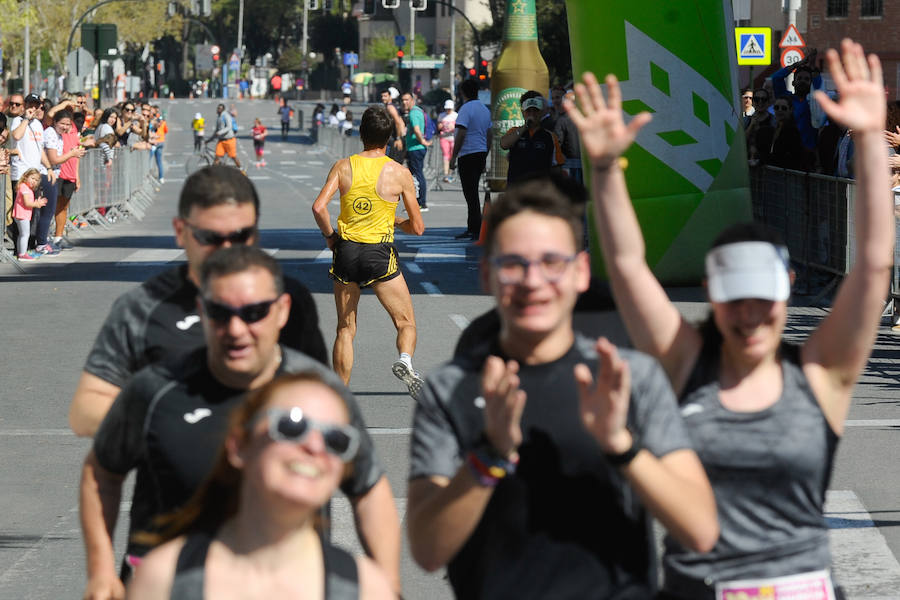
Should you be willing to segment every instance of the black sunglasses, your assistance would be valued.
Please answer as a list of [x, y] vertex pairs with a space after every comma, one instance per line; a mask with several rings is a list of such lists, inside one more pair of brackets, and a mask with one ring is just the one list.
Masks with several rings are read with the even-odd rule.
[[238, 307], [234, 307], [217, 302], [207, 298], [203, 298], [202, 301], [206, 315], [210, 319], [219, 323], [228, 323], [234, 315], [247, 324], [253, 324], [267, 317], [270, 312], [271, 307], [278, 299], [274, 299], [256, 303], [248, 304]]
[[23, 104], [24, 103], [18, 102], [9, 102], [10, 106], [22, 106]]
[[185, 223], [190, 229], [195, 240], [200, 244], [206, 246], [220, 246], [227, 242], [234, 244], [246, 244], [256, 232], [256, 226], [247, 227], [225, 234], [221, 234], [217, 232], [209, 230], [197, 228], [188, 223]]
[[321, 433], [327, 451], [344, 461], [352, 459], [358, 449], [359, 437], [358, 432], [352, 426], [318, 422], [306, 417], [301, 408], [296, 406], [291, 408], [272, 408], [267, 410], [264, 416], [268, 419], [268, 436], [274, 441], [280, 441], [294, 443], [300, 443], [305, 439], [311, 430], [315, 429]]

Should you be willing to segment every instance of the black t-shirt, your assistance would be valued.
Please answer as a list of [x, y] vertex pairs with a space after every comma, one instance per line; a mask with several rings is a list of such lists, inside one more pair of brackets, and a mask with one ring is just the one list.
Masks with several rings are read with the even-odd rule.
[[[578, 393], [572, 370], [579, 362], [595, 369], [597, 360], [591, 341], [579, 337], [568, 353], [556, 361], [538, 365], [520, 365], [520, 387], [528, 394], [521, 422], [523, 441], [519, 448], [520, 460], [516, 474], [499, 482], [476, 529], [447, 567], [451, 583], [458, 598], [647, 599], [656, 585], [652, 534], [646, 511], [620, 472], [606, 463], [602, 450], [581, 424]], [[480, 395], [480, 368], [487, 353], [502, 356], [494, 339], [430, 374], [416, 408], [412, 441], [410, 479], [435, 475], [454, 477], [466, 453], [477, 444], [483, 430], [482, 410], [474, 402]], [[632, 374], [632, 390], [628, 424], [646, 449], [659, 456], [690, 446], [670, 386], [658, 364], [646, 355], [621, 348], [621, 356], [629, 363]]]
[[[131, 379], [114, 402], [97, 432], [93, 448], [99, 463], [106, 470], [123, 475], [137, 468], [137, 476], [131, 509], [130, 531], [153, 531], [153, 517], [173, 511], [187, 501], [212, 468], [226, 433], [230, 412], [243, 398], [246, 391], [225, 387], [214, 378], [207, 367], [205, 348], [143, 368]], [[342, 491], [352, 498], [363, 495], [384, 475], [357, 404], [335, 373], [309, 357], [283, 347], [283, 355], [278, 374], [313, 370], [343, 391], [351, 416], [351, 423], [360, 431], [360, 445], [349, 476], [341, 484]], [[147, 548], [129, 542], [127, 553], [141, 555]]]
[[509, 149], [508, 160], [509, 164], [508, 169], [507, 181], [511, 183], [528, 175], [548, 172], [554, 164], [555, 141], [552, 133], [540, 126], [532, 136], [529, 132], [522, 134], [518, 141]]
[[[154, 276], [136, 288], [122, 295], [115, 301], [87, 359], [84, 370], [120, 388], [141, 368], [175, 354], [180, 354], [206, 345], [197, 307], [197, 288], [187, 276], [187, 265], [181, 265]], [[285, 277], [285, 288], [292, 300], [289, 318], [279, 337], [280, 344], [299, 351], [327, 365], [328, 355], [323, 337], [319, 328], [316, 306], [308, 289], [296, 280]]]

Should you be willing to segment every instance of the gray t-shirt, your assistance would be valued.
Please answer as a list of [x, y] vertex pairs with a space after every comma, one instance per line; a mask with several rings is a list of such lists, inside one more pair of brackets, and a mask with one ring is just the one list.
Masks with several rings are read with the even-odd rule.
[[716, 582], [750, 578], [785, 576], [829, 568], [831, 562], [823, 508], [838, 438], [827, 422], [800, 366], [797, 347], [783, 345], [781, 350], [784, 385], [781, 398], [771, 407], [758, 412], [742, 413], [727, 410], [719, 400], [719, 350], [706, 345], [681, 398], [681, 412], [695, 448], [706, 470], [715, 494], [721, 534], [712, 552], [703, 554], [687, 551], [670, 537], [666, 539], [666, 554], [664, 558], [665, 590], [681, 598], [696, 600], [713, 599]]
[[[500, 481], [474, 533], [447, 568], [457, 598], [535, 597], [572, 598], [650, 598], [656, 585], [652, 538], [646, 511], [618, 469], [609, 465], [597, 443], [581, 424], [578, 393], [573, 374], [574, 365], [582, 362], [595, 369], [597, 360], [592, 341], [579, 337], [566, 355], [551, 363], [520, 366], [521, 388], [528, 394], [521, 422], [523, 441], [519, 449], [521, 459], [515, 475]], [[480, 395], [480, 370], [487, 354], [502, 355], [494, 339], [471, 345], [465, 353], [430, 375], [416, 408], [411, 446], [410, 480], [434, 475], [453, 477], [461, 466], [465, 454], [479, 442], [483, 431], [482, 411], [474, 402]], [[623, 349], [621, 354], [632, 370], [632, 390], [628, 424], [643, 446], [657, 456], [691, 447], [667, 380], [657, 362], [642, 353]]]

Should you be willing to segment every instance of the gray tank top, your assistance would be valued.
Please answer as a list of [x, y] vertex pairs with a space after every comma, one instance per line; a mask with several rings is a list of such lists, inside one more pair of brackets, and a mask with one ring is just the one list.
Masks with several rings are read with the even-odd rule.
[[[205, 561], [213, 536], [203, 532], [197, 532], [189, 535], [178, 557], [170, 600], [204, 600]], [[326, 542], [320, 537], [324, 562], [325, 580], [325, 600], [357, 600], [359, 596], [357, 567], [354, 557], [345, 551]]]
[[782, 344], [780, 351], [783, 379], [782, 395], [775, 404], [760, 412], [740, 413], [725, 409], [719, 400], [719, 346], [703, 349], [680, 399], [681, 411], [696, 451], [706, 470], [715, 494], [721, 532], [719, 540], [711, 552], [704, 554], [688, 551], [667, 535], [663, 563], [666, 591], [679, 597], [701, 600], [714, 597], [715, 582], [747, 578], [783, 576], [829, 568], [831, 561], [823, 507], [838, 438], [827, 422], [800, 366], [798, 347]]

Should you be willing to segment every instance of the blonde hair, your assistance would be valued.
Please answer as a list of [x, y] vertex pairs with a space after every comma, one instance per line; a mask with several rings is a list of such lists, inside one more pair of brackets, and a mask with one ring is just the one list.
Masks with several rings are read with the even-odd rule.
[[29, 168], [21, 175], [18, 181], [20, 183], [25, 183], [31, 175], [38, 175], [39, 180], [41, 175], [39, 170], [35, 168]]

